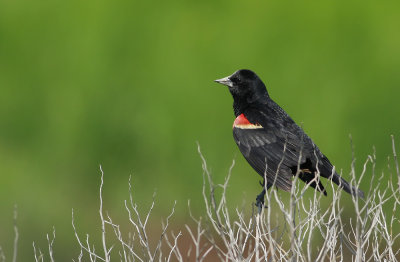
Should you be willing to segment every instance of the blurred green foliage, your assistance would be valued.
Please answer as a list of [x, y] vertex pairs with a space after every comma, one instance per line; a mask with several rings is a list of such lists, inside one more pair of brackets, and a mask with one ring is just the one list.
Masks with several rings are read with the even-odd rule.
[[196, 146], [198, 140], [217, 182], [222, 182], [233, 158], [237, 160], [230, 186], [230, 202], [233, 207], [252, 202], [259, 189], [257, 175], [244, 161], [232, 139], [231, 126], [233, 121], [232, 100], [227, 90], [212, 81], [241, 68], [253, 69], [266, 82], [270, 94], [307, 132], [337, 167], [348, 177], [351, 159], [351, 151], [348, 135], [352, 134], [359, 164], [376, 148], [380, 171], [385, 166], [391, 150], [389, 134], [399, 135], [400, 59], [400, 1], [394, 1], [204, 1], [105, 1], [52, 1], [0, 0], [0, 242], [7, 255], [11, 256], [13, 204], [18, 204], [20, 236], [20, 261], [32, 259], [32, 241], [36, 241], [45, 250], [45, 234], [56, 228], [56, 258], [69, 260], [79, 252], [65, 247], [75, 246], [71, 225], [71, 208], [75, 209], [79, 231], [99, 237], [97, 214], [99, 175], [98, 165], [102, 164], [105, 174], [105, 207], [116, 216], [124, 217], [123, 200], [127, 198], [129, 174], [132, 178], [137, 202], [145, 206], [150, 202], [155, 190], [158, 204], [156, 222], [167, 215], [174, 200], [178, 200], [176, 221], [184, 221], [187, 214], [186, 201], [191, 198], [193, 209], [203, 209], [201, 197], [202, 172]]

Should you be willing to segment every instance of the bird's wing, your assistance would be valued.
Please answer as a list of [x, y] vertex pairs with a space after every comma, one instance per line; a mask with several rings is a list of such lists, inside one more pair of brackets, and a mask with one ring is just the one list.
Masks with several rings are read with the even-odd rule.
[[274, 184], [278, 187], [284, 190], [290, 190], [293, 173], [291, 167], [297, 167], [298, 160], [299, 156], [296, 153], [295, 148], [290, 142], [290, 140], [286, 143], [281, 137], [276, 135], [275, 132], [264, 129], [266, 128], [254, 129], [243, 129], [234, 127], [233, 132], [235, 140], [241, 152], [249, 163], [262, 177], [266, 176], [266, 179], [269, 184]]
[[252, 167], [263, 177], [265, 172], [268, 183], [273, 183], [280, 188], [288, 191], [291, 187], [291, 178], [296, 172], [297, 166], [306, 162], [307, 158], [313, 158], [314, 146], [310, 138], [294, 122], [290, 117], [286, 115], [281, 118], [268, 118], [257, 112], [250, 112], [249, 116], [255, 124], [252, 128], [240, 126], [234, 126], [233, 131], [235, 140], [241, 152]]

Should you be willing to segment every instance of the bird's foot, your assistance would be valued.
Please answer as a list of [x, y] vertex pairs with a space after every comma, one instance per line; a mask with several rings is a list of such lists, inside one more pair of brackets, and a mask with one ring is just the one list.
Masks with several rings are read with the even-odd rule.
[[265, 206], [264, 204], [264, 200], [265, 192], [266, 192], [264, 188], [263, 190], [258, 196], [257, 194], [256, 201], [255, 205], [256, 205], [258, 209], [258, 213], [260, 214], [263, 209], [263, 208], [267, 208], [266, 204]]
[[257, 200], [256, 204], [255, 202], [255, 206], [256, 206], [258, 210], [258, 214], [262, 214], [261, 213], [263, 209], [263, 208], [267, 208], [268, 207], [264, 205], [264, 201], [261, 201]]

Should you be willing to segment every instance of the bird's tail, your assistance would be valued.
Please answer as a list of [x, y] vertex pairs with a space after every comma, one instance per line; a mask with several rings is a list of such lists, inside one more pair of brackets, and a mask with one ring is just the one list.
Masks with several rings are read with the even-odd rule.
[[361, 190], [357, 188], [352, 186], [345, 180], [339, 175], [336, 172], [331, 178], [333, 182], [337, 184], [340, 187], [346, 192], [352, 195], [357, 197], [364, 198], [364, 192]]

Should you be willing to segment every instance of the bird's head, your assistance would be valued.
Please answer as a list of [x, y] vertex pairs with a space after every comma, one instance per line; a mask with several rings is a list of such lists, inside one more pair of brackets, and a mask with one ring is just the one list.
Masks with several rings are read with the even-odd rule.
[[231, 75], [224, 78], [218, 79], [214, 81], [221, 84], [222, 84], [228, 87], [230, 92], [235, 100], [245, 101], [248, 103], [252, 103], [256, 101], [264, 100], [269, 97], [266, 88], [264, 84], [261, 80], [252, 70], [242, 69], [235, 72]]

